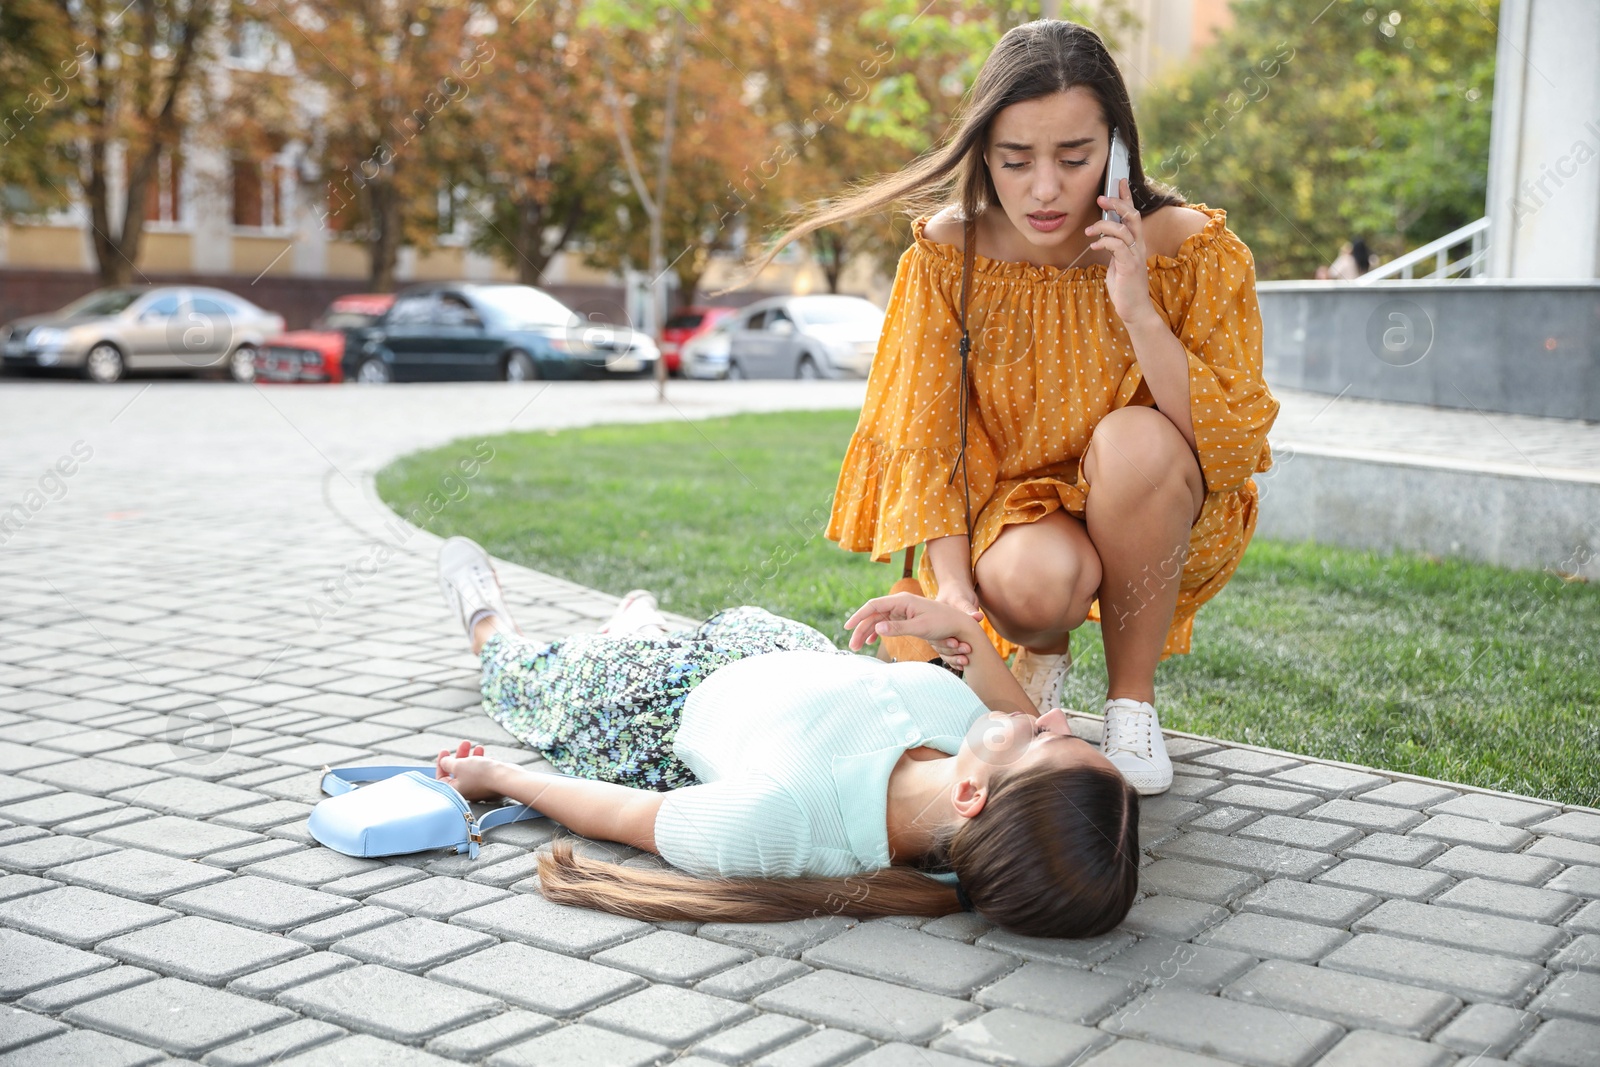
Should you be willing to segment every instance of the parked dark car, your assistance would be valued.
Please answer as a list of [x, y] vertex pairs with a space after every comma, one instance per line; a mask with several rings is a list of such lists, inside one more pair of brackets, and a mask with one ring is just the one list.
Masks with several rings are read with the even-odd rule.
[[385, 316], [370, 327], [353, 333], [343, 355], [344, 379], [368, 384], [395, 381], [478, 380], [522, 381], [543, 378], [590, 378], [651, 373], [660, 353], [654, 343], [642, 333], [585, 322], [573, 311], [544, 291], [519, 284], [481, 283], [440, 284], [430, 283], [401, 290]]

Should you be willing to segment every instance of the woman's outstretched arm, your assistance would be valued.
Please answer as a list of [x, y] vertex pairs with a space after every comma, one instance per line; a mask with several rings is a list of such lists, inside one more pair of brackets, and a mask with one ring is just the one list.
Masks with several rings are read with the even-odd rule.
[[947, 641], [954, 639], [968, 660], [961, 678], [990, 710], [1011, 712], [1022, 711], [1037, 719], [1039, 713], [1025, 691], [1013, 676], [976, 621], [951, 605], [910, 593], [898, 593], [868, 601], [847, 620], [845, 626], [853, 631], [849, 646], [854, 652], [880, 637], [909, 635], [924, 638], [942, 652]]
[[482, 755], [482, 747], [472, 750], [465, 740], [455, 754], [442, 750], [437, 761], [437, 777], [453, 786], [467, 800], [482, 800], [501, 795], [527, 805], [584, 837], [615, 842], [657, 853], [654, 830], [656, 816], [666, 793], [530, 770]]

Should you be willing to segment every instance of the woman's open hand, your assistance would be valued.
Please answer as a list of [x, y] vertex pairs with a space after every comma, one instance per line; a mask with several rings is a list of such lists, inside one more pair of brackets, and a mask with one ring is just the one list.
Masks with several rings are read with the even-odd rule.
[[880, 637], [913, 636], [927, 640], [941, 656], [963, 666], [972, 641], [983, 638], [977, 623], [967, 612], [949, 604], [910, 593], [897, 593], [870, 600], [845, 621], [846, 628], [853, 630], [849, 647], [855, 652]]
[[468, 801], [486, 800], [503, 794], [497, 784], [499, 770], [505, 765], [500, 761], [486, 756], [483, 745], [474, 746], [464, 739], [453, 754], [448, 750], [441, 750], [436, 762], [436, 777], [452, 786]]

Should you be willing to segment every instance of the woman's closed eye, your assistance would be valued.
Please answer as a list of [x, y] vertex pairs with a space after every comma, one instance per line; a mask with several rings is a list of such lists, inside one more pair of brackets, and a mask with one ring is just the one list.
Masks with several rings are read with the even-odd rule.
[[[1002, 162], [1001, 169], [1018, 169], [1028, 164], [1025, 160], [1020, 162]], [[1076, 167], [1080, 167], [1088, 165], [1089, 160], [1061, 160], [1060, 162], [1066, 165]]]

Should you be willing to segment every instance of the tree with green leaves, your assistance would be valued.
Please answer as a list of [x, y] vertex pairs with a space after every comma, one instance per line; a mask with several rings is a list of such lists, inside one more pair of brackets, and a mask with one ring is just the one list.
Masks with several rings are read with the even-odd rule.
[[366, 246], [370, 263], [369, 284], [377, 291], [392, 291], [400, 248], [406, 245], [425, 250], [438, 242], [441, 192], [447, 193], [470, 151], [467, 102], [487, 68], [506, 60], [493, 45], [494, 18], [461, 0], [427, 0], [401, 5], [373, 0], [298, 0], [287, 8], [271, 4], [278, 14], [271, 28], [293, 46], [301, 76], [318, 87], [322, 101], [310, 155], [320, 167], [324, 185], [312, 195], [319, 224], [334, 232], [353, 235]]
[[601, 101], [601, 80], [593, 32], [579, 25], [582, 0], [541, 0], [533, 5], [503, 5], [492, 41], [501, 59], [483, 73], [469, 108], [469, 159], [460, 176], [472, 200], [486, 200], [486, 211], [468, 210], [474, 249], [492, 255], [514, 269], [523, 284], [540, 285], [551, 258], [588, 232], [611, 197], [616, 147]]
[[1372, 249], [1388, 259], [1484, 215], [1498, 5], [1496, 0], [1337, 0], [1321, 11], [1292, 0], [1235, 0], [1233, 25], [1202, 56], [1144, 97], [1139, 108], [1146, 172], [1196, 201], [1228, 209], [1229, 225], [1252, 248], [1260, 278], [1305, 278], [1333, 260], [1342, 242], [1361, 235]]
[[148, 195], [163, 153], [175, 153], [188, 132], [206, 124], [218, 105], [205, 90], [209, 66], [218, 61], [232, 6], [203, 0], [137, 0], [127, 5], [47, 3], [42, 0], [11, 0], [0, 7], [0, 187], [0, 218], [26, 220], [73, 208], [83, 212], [103, 284], [125, 284], [133, 279], [145, 229]]

